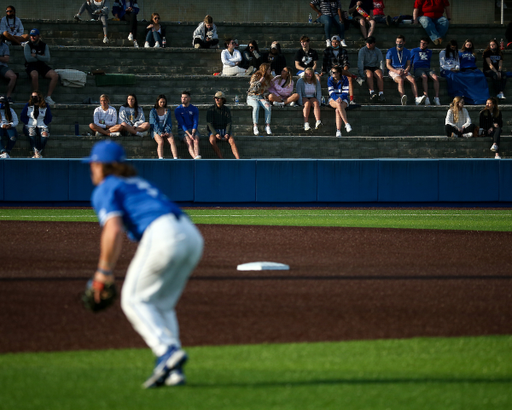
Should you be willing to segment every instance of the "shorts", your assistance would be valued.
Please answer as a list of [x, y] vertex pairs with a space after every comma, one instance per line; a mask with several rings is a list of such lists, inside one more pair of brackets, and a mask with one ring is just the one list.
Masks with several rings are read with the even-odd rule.
[[[393, 71], [389, 71], [389, 75], [393, 80], [398, 77], [401, 76]], [[409, 72], [407, 75], [407, 77], [412, 77], [412, 74]]]
[[432, 77], [433, 74], [435, 74], [435, 72], [433, 69], [429, 68], [418, 68], [414, 70], [414, 77], [419, 79], [420, 78], [421, 78], [424, 73], [425, 75], [426, 73], [427, 77]]
[[[179, 141], [184, 141], [185, 139], [185, 130], [184, 132], [182, 128], [178, 129], [178, 138], [181, 140]], [[199, 131], [196, 130], [196, 135], [198, 139], [201, 137]]]
[[8, 66], [0, 66], [0, 76], [5, 78], [6, 73], [11, 70]]
[[338, 98], [329, 98], [328, 102], [330, 103], [331, 99], [333, 101], [337, 101], [341, 99], [341, 101], [346, 103], [348, 107], [349, 103], [349, 99], [348, 94], [344, 93]]
[[379, 67], [373, 67], [365, 66], [363, 71], [369, 70], [373, 72], [374, 73], [376, 71], [382, 69]]
[[[224, 137], [226, 134], [226, 130], [224, 129], [216, 129], [216, 133], [220, 135], [222, 137]], [[233, 136], [233, 133], [231, 133], [230, 136]], [[223, 140], [221, 141], [225, 141], [227, 140]]]
[[36, 61], [38, 62], [28, 63], [25, 70], [29, 76], [32, 71], [36, 71], [43, 77], [45, 77], [47, 73], [51, 70], [53, 70], [47, 64], [41, 61]]

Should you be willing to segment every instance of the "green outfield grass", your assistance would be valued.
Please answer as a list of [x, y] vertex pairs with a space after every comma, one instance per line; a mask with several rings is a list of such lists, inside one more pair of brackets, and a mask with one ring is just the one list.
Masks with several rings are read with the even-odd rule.
[[[186, 210], [196, 224], [278, 225], [297, 226], [377, 227], [384, 228], [443, 229], [501, 231], [512, 231], [512, 210], [474, 209], [470, 210], [446, 209], [427, 210], [405, 209], [324, 209], [320, 210], [304, 208], [300, 209], [226, 209], [222, 208], [208, 209], [201, 209], [191, 208]], [[89, 209], [0, 209], [0, 220], [74, 221], [97, 221], [94, 212]]]
[[230, 409], [315, 409], [405, 409], [409, 410], [436, 409], [510, 409], [512, 404], [512, 336], [462, 338], [426, 338], [328, 343], [253, 345], [189, 348], [190, 361], [186, 368], [189, 384], [179, 387], [144, 390], [139, 386], [152, 370], [152, 356], [148, 350], [115, 350], [50, 353], [29, 353], [0, 355], [1, 409], [74, 409], [114, 410], [169, 409], [225, 410]]

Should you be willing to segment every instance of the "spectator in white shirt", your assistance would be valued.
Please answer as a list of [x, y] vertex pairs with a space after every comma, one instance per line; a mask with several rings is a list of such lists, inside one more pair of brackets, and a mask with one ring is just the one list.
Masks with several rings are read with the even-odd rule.
[[103, 135], [111, 137], [117, 137], [121, 136], [122, 125], [117, 124], [117, 110], [113, 107], [109, 105], [110, 101], [108, 95], [102, 94], [100, 97], [100, 106], [95, 109], [93, 123], [89, 124], [89, 128], [94, 132], [97, 137]]
[[222, 76], [248, 76], [252, 73], [253, 69], [251, 66], [248, 70], [239, 67], [242, 62], [242, 56], [239, 50], [235, 48], [237, 44], [232, 38], [228, 38], [225, 43], [226, 49], [222, 51], [221, 55], [221, 59], [223, 64], [223, 69]]
[[21, 21], [15, 14], [15, 10], [14, 6], [7, 6], [6, 11], [6, 16], [1, 19], [0, 24], [0, 32], [4, 35], [5, 39], [15, 45], [19, 45], [23, 42], [29, 41], [29, 35], [24, 33], [24, 29], [23, 25]]

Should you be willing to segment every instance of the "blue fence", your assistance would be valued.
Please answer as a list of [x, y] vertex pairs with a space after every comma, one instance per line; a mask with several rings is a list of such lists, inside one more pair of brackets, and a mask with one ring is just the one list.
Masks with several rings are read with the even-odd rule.
[[[170, 198], [178, 202], [197, 205], [214, 204], [326, 204], [430, 203], [512, 203], [512, 160], [476, 159], [384, 159], [362, 160], [301, 160], [136, 160], [130, 161], [140, 174], [162, 189]], [[93, 187], [90, 181], [88, 165], [76, 159], [10, 159], [0, 161], [0, 200], [4, 206], [13, 203], [81, 203], [89, 200]]]

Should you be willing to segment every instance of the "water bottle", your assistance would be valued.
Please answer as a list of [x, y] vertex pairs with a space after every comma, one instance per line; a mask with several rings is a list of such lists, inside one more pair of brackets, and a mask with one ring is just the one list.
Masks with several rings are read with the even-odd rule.
[[502, 52], [505, 48], [505, 44], [503, 38], [502, 38], [500, 42], [500, 49]]
[[237, 94], [235, 97], [235, 105], [238, 106], [239, 104], [239, 98]]
[[79, 132], [79, 126], [78, 122], [75, 122], [75, 136], [79, 136], [80, 135]]
[[326, 105], [326, 100], [324, 96], [322, 96], [321, 100], [321, 104], [324, 105]]
[[166, 45], [166, 39], [164, 36], [162, 42], [162, 47], [165, 47]]
[[313, 14], [309, 13], [308, 22], [311, 23], [312, 23], [313, 19], [312, 21], [312, 15]]

